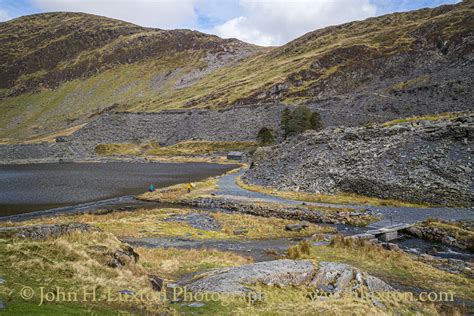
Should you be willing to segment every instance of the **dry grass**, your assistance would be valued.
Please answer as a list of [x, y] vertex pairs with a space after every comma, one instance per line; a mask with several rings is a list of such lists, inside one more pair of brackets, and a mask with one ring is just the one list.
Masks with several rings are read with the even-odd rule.
[[252, 287], [256, 292], [260, 293], [264, 297], [263, 301], [256, 304], [238, 305], [234, 310], [240, 315], [305, 315], [309, 316], [318, 315], [369, 315], [373, 316], [386, 315], [444, 315], [431, 304], [423, 304], [416, 302], [410, 302], [406, 300], [401, 300], [396, 296], [385, 296], [378, 301], [383, 303], [386, 308], [376, 306], [367, 291], [361, 290], [361, 297], [357, 297], [348, 293], [342, 293], [340, 297], [326, 297], [321, 298], [315, 293], [313, 288], [307, 287], [285, 287], [258, 285]]
[[462, 222], [456, 221], [450, 222], [437, 219], [430, 218], [423, 222], [417, 224], [417, 226], [428, 227], [434, 228], [447, 233], [448, 235], [453, 237], [462, 243], [468, 246], [468, 249], [474, 250], [474, 232], [472, 228], [469, 224]]
[[[0, 239], [0, 248], [2, 255], [0, 259], [0, 274], [7, 279], [6, 286], [17, 293], [22, 286], [29, 286], [39, 292], [39, 287], [45, 287], [45, 291], [53, 291], [57, 287], [63, 288], [65, 292], [73, 291], [82, 295], [84, 289], [96, 288], [97, 297], [101, 297], [109, 291], [117, 296], [118, 291], [126, 289], [152, 296], [153, 290], [147, 276], [147, 272], [141, 265], [130, 260], [123, 266], [119, 268], [112, 268], [107, 265], [115, 251], [122, 249], [122, 244], [116, 237], [109, 233], [99, 232], [92, 233], [74, 233], [43, 241]], [[95, 303], [90, 301], [82, 304], [93, 306], [98, 305], [113, 310], [132, 310], [136, 308], [133, 302], [105, 302]], [[156, 301], [141, 302], [144, 311], [151, 313], [157, 313], [169, 311], [168, 307], [164, 304]], [[32, 300], [39, 304], [39, 295]], [[13, 300], [22, 300], [15, 296]]]
[[105, 156], [124, 155], [144, 156], [159, 157], [163, 157], [167, 158], [172, 157], [189, 157], [203, 155], [220, 154], [235, 150], [242, 151], [249, 151], [254, 150], [257, 146], [256, 142], [245, 141], [239, 142], [224, 142], [202, 141], [185, 141], [169, 146], [160, 146], [155, 142], [151, 141], [143, 144], [122, 143], [116, 144], [101, 144], [95, 147], [95, 152], [99, 155]]
[[257, 145], [256, 142], [242, 141], [244, 142], [223, 142], [201, 141], [184, 141], [170, 146], [154, 148], [146, 152], [147, 155], [165, 156], [198, 155], [218, 153], [225, 153], [231, 151], [247, 151], [256, 149]]
[[330, 195], [328, 194], [319, 194], [302, 192], [286, 191], [280, 191], [271, 187], [267, 187], [246, 183], [239, 177], [236, 182], [241, 187], [247, 190], [271, 195], [281, 197], [286, 199], [309, 202], [324, 203], [336, 204], [359, 205], [390, 206], [415, 207], [425, 207], [428, 205], [407, 202], [389, 199], [382, 199], [347, 193], [342, 193]]
[[[275, 218], [267, 218], [244, 214], [230, 214], [218, 212], [211, 213], [223, 228], [218, 231], [208, 231], [191, 227], [188, 223], [180, 222], [163, 221], [173, 215], [199, 211], [181, 209], [163, 208], [150, 210], [139, 210], [131, 212], [114, 212], [102, 215], [94, 214], [86, 214], [54, 217], [21, 222], [21, 225], [50, 224], [77, 222], [91, 224], [117, 236], [142, 237], [152, 236], [159, 237], [170, 237], [185, 236], [195, 239], [252, 239], [275, 238], [307, 236], [318, 233], [336, 233], [335, 229], [331, 227], [309, 224], [308, 228], [300, 232], [285, 231], [285, 225], [298, 223], [298, 221]], [[238, 229], [246, 229], [249, 233], [242, 235], [235, 235], [234, 231]], [[0, 226], [18, 226], [18, 223], [2, 222]]]
[[243, 256], [230, 252], [226, 252], [213, 249], [183, 249], [169, 248], [165, 249], [161, 248], [144, 248], [140, 247], [135, 249], [140, 255], [140, 259], [143, 265], [149, 273], [158, 275], [169, 279], [174, 280], [184, 275], [189, 273], [211, 269], [242, 265], [252, 263], [252, 258]]
[[191, 162], [204, 162], [208, 163], [231, 164], [236, 164], [236, 162], [227, 159], [225, 155], [209, 155], [207, 156], [145, 156], [149, 161], [164, 162], [182, 163]]
[[382, 246], [373, 244], [367, 241], [351, 238], [344, 238], [341, 236], [336, 236], [332, 241], [330, 246], [324, 246], [312, 247], [309, 252], [305, 257], [320, 261], [332, 261], [350, 264], [381, 278], [389, 283], [401, 285], [409, 288], [428, 289], [432, 291], [453, 292], [455, 298], [467, 299], [472, 301], [474, 298], [474, 280], [468, 278], [461, 275], [453, 274], [437, 269], [429, 265], [411, 258], [410, 256], [403, 252], [399, 251], [391, 251], [385, 250]]
[[402, 118], [386, 122], [382, 124], [385, 127], [387, 127], [403, 123], [413, 122], [428, 121], [429, 121], [452, 120], [464, 116], [471, 115], [465, 112], [445, 112], [443, 113], [433, 114], [422, 116], [415, 116], [407, 118]]
[[187, 191], [187, 184], [183, 183], [158, 189], [153, 192], [147, 192], [138, 196], [139, 199], [147, 201], [156, 201], [174, 203], [178, 202], [184, 198], [192, 198], [205, 195], [209, 195], [217, 189], [218, 177], [211, 177], [201, 181], [192, 183], [193, 188], [189, 194]]
[[308, 257], [311, 253], [311, 242], [307, 240], [305, 240], [300, 242], [296, 245], [292, 246], [288, 249], [288, 257], [292, 259], [300, 259], [306, 257]]
[[10, 139], [6, 138], [0, 139], [0, 144], [30, 144], [46, 142], [51, 143], [51, 142], [55, 142], [56, 138], [62, 136], [68, 136], [72, 134], [87, 124], [86, 123], [82, 124], [81, 124], [60, 130], [56, 132], [49, 134], [30, 138], [26, 140], [20, 141], [17, 139]]
[[125, 155], [131, 155], [136, 156], [141, 154], [142, 150], [141, 146], [137, 144], [125, 143], [119, 143], [115, 144], [100, 144], [95, 147], [95, 153], [100, 156], [104, 156]]

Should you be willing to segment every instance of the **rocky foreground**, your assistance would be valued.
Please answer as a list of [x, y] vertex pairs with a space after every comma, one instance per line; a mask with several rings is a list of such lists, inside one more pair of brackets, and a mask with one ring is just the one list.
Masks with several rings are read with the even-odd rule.
[[329, 128], [319, 132], [310, 131], [272, 147], [261, 148], [255, 153], [253, 166], [243, 177], [244, 182], [275, 187], [281, 190], [301, 191], [313, 193], [327, 193], [331, 194], [345, 192], [375, 197], [448, 206], [472, 206], [472, 141], [474, 137], [474, 114], [467, 115], [450, 120], [409, 122], [392, 125], [382, 125], [353, 128]]
[[342, 292], [351, 288], [351, 283], [355, 283], [358, 286], [367, 286], [368, 290], [372, 292], [377, 291], [393, 291], [392, 287], [379, 279], [348, 265], [330, 262], [319, 262], [319, 268], [314, 266], [310, 260], [292, 260], [284, 259], [273, 261], [263, 262], [231, 268], [225, 268], [202, 273], [189, 282], [187, 281], [182, 282], [190, 290], [197, 293], [202, 292], [245, 293], [251, 290], [244, 284], [251, 284], [262, 283], [268, 285], [273, 285], [277, 284], [282, 286], [289, 285], [297, 286], [307, 284], [317, 287], [318, 289], [332, 293]]

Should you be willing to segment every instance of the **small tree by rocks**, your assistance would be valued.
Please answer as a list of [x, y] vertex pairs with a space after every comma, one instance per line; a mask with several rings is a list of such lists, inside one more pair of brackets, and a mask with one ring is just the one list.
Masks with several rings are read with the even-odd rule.
[[289, 135], [291, 136], [299, 134], [311, 128], [310, 117], [311, 119], [311, 112], [306, 106], [302, 105], [297, 107], [296, 107], [294, 111], [291, 113], [291, 117], [289, 123]]
[[282, 113], [281, 120], [281, 124], [284, 134], [285, 139], [289, 136], [297, 135], [309, 129], [318, 130], [322, 129], [324, 126], [319, 113], [317, 112], [311, 112], [305, 105], [301, 105], [290, 111], [287, 107]]
[[322, 121], [321, 117], [319, 113], [315, 111], [316, 112], [312, 112], [310, 119], [311, 130], [312, 129], [317, 131], [324, 128], [324, 125]]
[[259, 131], [257, 135], [257, 141], [260, 146], [266, 146], [270, 145], [274, 143], [274, 137], [271, 130], [270, 129], [266, 127], [262, 127]]
[[282, 112], [281, 117], [281, 126], [283, 130], [284, 134], [284, 138], [286, 139], [289, 134], [289, 122], [291, 118], [291, 112], [289, 108], [285, 108]]

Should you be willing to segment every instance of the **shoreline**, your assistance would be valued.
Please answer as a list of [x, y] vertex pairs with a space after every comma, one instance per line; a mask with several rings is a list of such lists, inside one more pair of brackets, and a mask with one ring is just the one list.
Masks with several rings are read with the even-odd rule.
[[113, 157], [107, 156], [109, 157], [91, 157], [75, 159], [50, 158], [44, 159], [26, 159], [4, 160], [0, 161], [0, 166], [16, 165], [35, 164], [60, 163], [99, 163], [118, 162], [141, 163], [207, 163], [225, 165], [234, 164], [243, 165], [243, 163], [238, 161], [219, 159], [215, 157], [195, 157], [173, 156], [166, 158], [127, 156]]

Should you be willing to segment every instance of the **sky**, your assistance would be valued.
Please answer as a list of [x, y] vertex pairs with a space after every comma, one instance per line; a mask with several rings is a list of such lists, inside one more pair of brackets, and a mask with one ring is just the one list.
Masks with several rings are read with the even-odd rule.
[[457, 0], [0, 0], [0, 22], [9, 20], [21, 16], [37, 13], [63, 11], [82, 12], [105, 16], [131, 22], [142, 26], [166, 29], [191, 29], [220, 36], [224, 38], [236, 38], [251, 43], [264, 46], [274, 46], [284, 44], [306, 33], [326, 26], [339, 24], [394, 12], [398, 12], [461, 2]]

